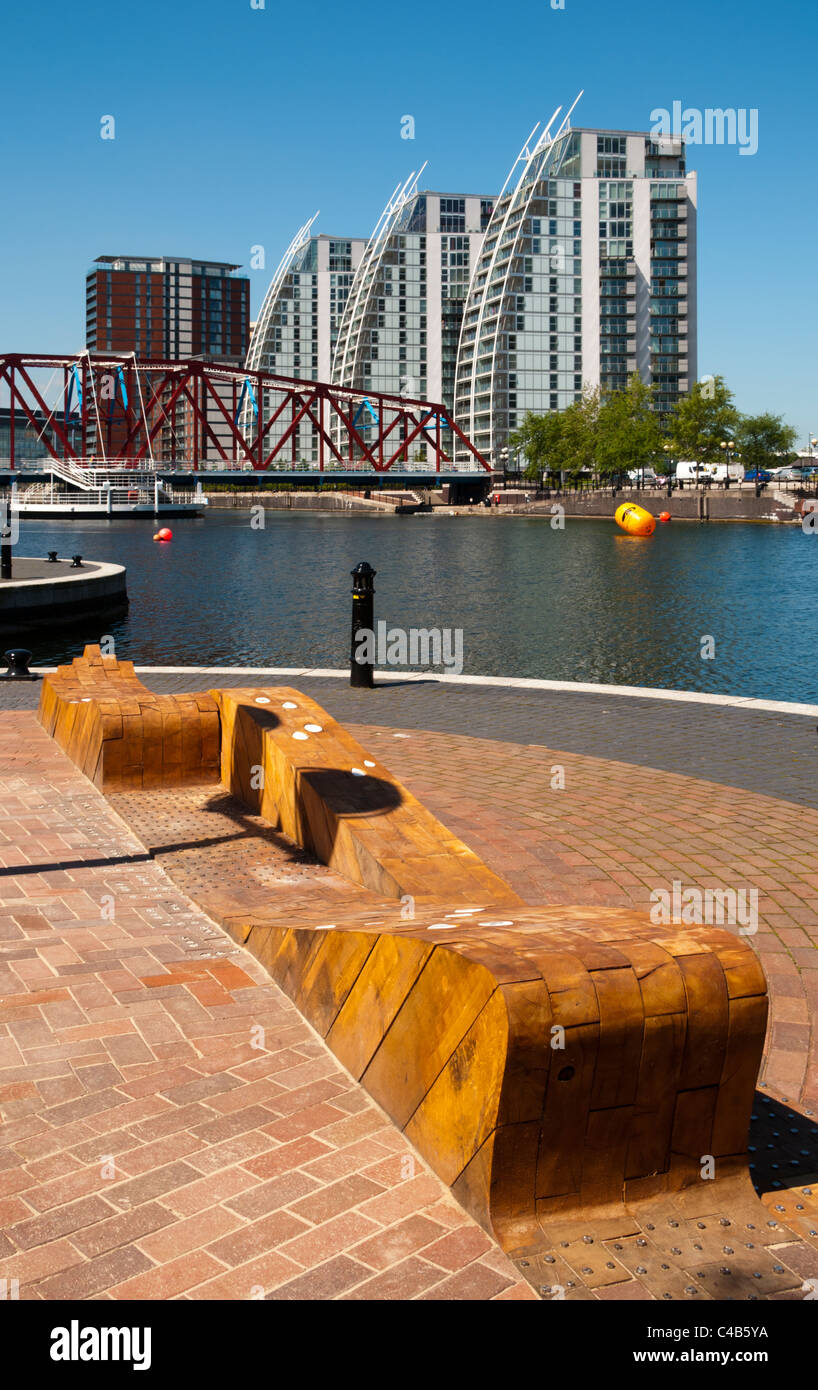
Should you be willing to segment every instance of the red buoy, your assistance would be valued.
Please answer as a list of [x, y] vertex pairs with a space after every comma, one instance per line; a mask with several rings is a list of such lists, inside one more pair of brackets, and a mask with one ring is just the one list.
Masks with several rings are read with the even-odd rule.
[[671, 513], [667, 511], [663, 511], [659, 516], [659, 521], [663, 523], [670, 522], [671, 518]]
[[156, 538], [162, 541], [168, 541], [172, 540], [173, 534], [171, 528], [163, 527], [156, 534]]

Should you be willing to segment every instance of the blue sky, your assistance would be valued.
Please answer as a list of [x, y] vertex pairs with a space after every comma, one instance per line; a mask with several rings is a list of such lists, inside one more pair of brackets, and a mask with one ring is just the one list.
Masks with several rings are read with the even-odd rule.
[[[818, 7], [794, 0], [690, 0], [682, 6], [637, 0], [564, 0], [565, 9], [553, 9], [550, 0], [462, 4], [461, 0], [285, 6], [274, 0], [255, 10], [248, 0], [144, 0], [137, 6], [87, 0], [79, 8], [43, 1], [5, 8], [0, 161], [3, 174], [0, 275], [0, 347], [6, 350], [70, 351], [84, 344], [84, 275], [99, 253], [179, 254], [249, 263], [251, 245], [264, 245], [267, 268], [251, 272], [253, 313], [259, 308], [270, 273], [297, 227], [320, 207], [319, 231], [367, 236], [394, 185], [427, 159], [423, 186], [450, 192], [496, 192], [530, 128], [585, 88], [574, 124], [648, 130], [653, 109], [672, 106], [758, 109], [759, 150], [749, 157], [726, 145], [691, 148], [688, 165], [699, 172], [699, 372], [724, 374], [741, 409], [780, 411], [798, 428], [800, 441], [817, 433], [816, 165], [813, 144]], [[101, 117], [115, 116], [116, 139], [100, 139]], [[400, 139], [404, 114], [415, 117], [415, 141]]]

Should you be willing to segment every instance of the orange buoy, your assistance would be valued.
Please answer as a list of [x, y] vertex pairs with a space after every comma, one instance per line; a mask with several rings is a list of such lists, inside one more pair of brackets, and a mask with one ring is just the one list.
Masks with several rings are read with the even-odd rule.
[[655, 529], [655, 518], [643, 508], [633, 503], [624, 503], [616, 510], [614, 519], [619, 527], [631, 535], [645, 537], [652, 535]]
[[171, 541], [173, 534], [171, 528], [164, 527], [157, 532], [155, 539], [159, 539], [161, 541]]
[[667, 511], [662, 511], [659, 516], [659, 521], [662, 523], [666, 523], [670, 522], [671, 518], [671, 513]]

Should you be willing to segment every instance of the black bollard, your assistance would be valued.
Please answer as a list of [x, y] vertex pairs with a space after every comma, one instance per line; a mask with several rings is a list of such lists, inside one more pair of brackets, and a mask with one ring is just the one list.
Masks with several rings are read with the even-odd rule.
[[364, 636], [369, 633], [370, 654], [374, 657], [374, 604], [374, 579], [376, 572], [370, 564], [364, 561], [359, 563], [351, 573], [353, 579], [350, 666], [350, 683], [352, 687], [373, 688], [374, 659], [367, 661], [358, 656], [358, 651]]
[[28, 666], [32, 658], [32, 652], [26, 649], [15, 648], [6, 651], [4, 655], [8, 666], [7, 672], [0, 679], [37, 681], [38, 677], [29, 671]]
[[4, 514], [2, 532], [0, 536], [0, 578], [10, 580], [12, 576], [12, 545], [11, 516], [10, 505], [7, 500], [4, 507]]
[[55, 549], [54, 551], [48, 551], [47, 562], [50, 563], [58, 563], [58, 553]]
[[80, 554], [72, 556], [72, 561], [71, 568], [82, 568], [82, 557]]

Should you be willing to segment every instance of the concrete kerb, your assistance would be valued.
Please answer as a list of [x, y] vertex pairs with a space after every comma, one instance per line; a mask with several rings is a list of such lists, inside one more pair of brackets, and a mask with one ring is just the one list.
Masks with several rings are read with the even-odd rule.
[[[530, 678], [459, 675], [445, 675], [429, 672], [402, 672], [398, 678], [391, 672], [376, 670], [375, 675], [381, 685], [395, 685], [410, 682], [533, 690], [690, 703], [818, 718], [818, 704], [766, 700], [760, 698], [645, 687], [635, 687], [585, 682], [552, 681]], [[274, 678], [289, 677], [336, 679], [349, 677], [348, 669], [288, 667], [186, 666], [135, 665], [136, 674], [201, 675]], [[38, 674], [46, 674], [56, 667], [31, 667]]]

